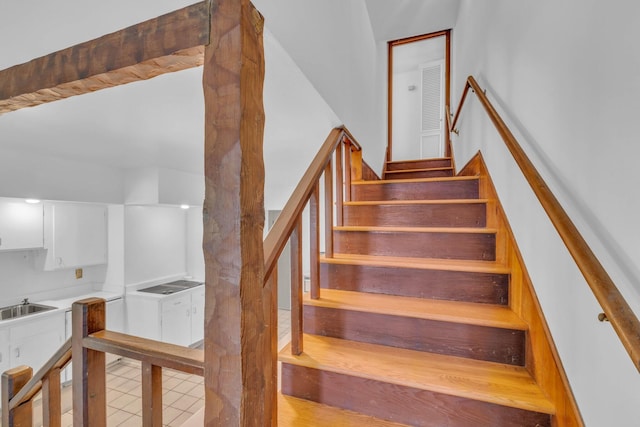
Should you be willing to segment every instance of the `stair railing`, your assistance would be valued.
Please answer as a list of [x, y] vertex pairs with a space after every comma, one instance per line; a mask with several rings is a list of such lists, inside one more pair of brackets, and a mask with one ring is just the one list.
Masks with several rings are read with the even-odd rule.
[[61, 397], [60, 393], [61, 381], [61, 373], [71, 359], [71, 340], [67, 340], [41, 368], [33, 375], [33, 368], [22, 365], [9, 370], [2, 374], [1, 384], [2, 390], [2, 425], [10, 427], [17, 425], [32, 425], [32, 403], [37, 394], [42, 390], [42, 402], [43, 420], [57, 419], [57, 422], [44, 424], [48, 426], [59, 426], [61, 417]]
[[351, 181], [362, 179], [362, 166], [361, 147], [345, 127], [339, 127], [331, 131], [297, 186], [264, 241], [265, 277], [265, 286], [270, 280], [277, 284], [277, 262], [288, 241], [291, 243], [291, 348], [292, 354], [299, 355], [303, 351], [302, 308], [303, 283], [302, 260], [302, 215], [305, 208], [309, 204], [310, 230], [310, 297], [317, 300], [320, 296], [320, 181], [324, 178], [324, 205], [325, 257], [333, 257], [333, 225], [343, 226], [343, 202], [351, 200]]
[[200, 376], [204, 375], [204, 350], [184, 347], [105, 330], [105, 299], [91, 298], [73, 303], [72, 310], [72, 336], [34, 376], [30, 367], [20, 366], [9, 370], [2, 374], [2, 425], [8, 427], [32, 425], [34, 399], [42, 389], [43, 426], [60, 427], [62, 418], [60, 373], [73, 358], [73, 426], [106, 426], [106, 373], [105, 352], [141, 361], [141, 376], [142, 422], [143, 426], [162, 426], [162, 367]]
[[454, 118], [448, 131], [457, 133], [456, 125], [458, 121], [469, 90], [474, 92], [515, 160], [566, 246], [604, 312], [598, 315], [599, 320], [606, 320], [610, 322], [637, 369], [640, 371], [640, 322], [612, 280], [587, 243], [523, 150], [514, 136], [493, 106], [473, 76], [469, 76], [465, 86]]

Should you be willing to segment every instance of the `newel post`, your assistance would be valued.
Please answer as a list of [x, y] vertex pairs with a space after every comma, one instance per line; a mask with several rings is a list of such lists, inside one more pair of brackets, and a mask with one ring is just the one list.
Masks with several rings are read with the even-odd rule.
[[75, 302], [72, 306], [72, 368], [73, 378], [72, 382], [73, 394], [73, 427], [83, 427], [102, 426], [106, 425], [106, 378], [105, 353], [85, 348], [83, 344], [83, 339], [91, 334], [105, 329], [105, 300], [97, 298], [90, 298]]
[[8, 410], [10, 400], [24, 387], [33, 376], [33, 368], [22, 365], [11, 369], [3, 373], [1, 382], [2, 404], [2, 426], [11, 427], [17, 426], [32, 427], [32, 400], [30, 399], [12, 410]]
[[205, 322], [205, 424], [220, 426], [267, 426], [275, 422], [273, 360], [271, 348], [271, 288], [264, 285], [263, 229], [264, 225], [264, 184], [263, 143], [264, 121], [263, 98], [264, 63], [263, 40], [263, 18], [248, 0], [211, 0], [210, 42], [205, 48], [203, 79], [205, 108], [205, 199], [203, 208], [204, 224], [203, 248], [205, 261], [206, 289]]

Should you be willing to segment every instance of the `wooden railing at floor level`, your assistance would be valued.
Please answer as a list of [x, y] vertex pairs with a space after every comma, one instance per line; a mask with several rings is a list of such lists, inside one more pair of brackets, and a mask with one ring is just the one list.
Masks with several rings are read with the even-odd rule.
[[604, 312], [599, 318], [609, 320], [636, 367], [640, 372], [640, 322], [610, 277], [576, 227], [525, 153], [516, 139], [495, 109], [473, 76], [469, 76], [461, 97], [456, 114], [449, 130], [457, 133], [456, 126], [469, 90], [472, 89], [505, 143], [569, 251]]
[[320, 180], [324, 178], [325, 256], [330, 258], [333, 254], [333, 225], [343, 225], [343, 202], [351, 200], [351, 181], [362, 179], [362, 164], [361, 147], [345, 127], [339, 127], [332, 130], [307, 170], [264, 241], [265, 275], [265, 283], [271, 280], [277, 282], [277, 262], [287, 242], [291, 241], [291, 345], [292, 353], [297, 355], [303, 351], [302, 332], [302, 301], [303, 287], [302, 264], [302, 213], [308, 203], [310, 210], [310, 298], [319, 299], [320, 291], [319, 277], [320, 237]]
[[142, 426], [162, 426], [162, 368], [168, 368], [190, 374], [204, 376], [204, 351], [193, 349], [105, 330], [105, 301], [96, 297], [74, 303], [72, 317], [73, 338], [65, 343], [33, 378], [32, 369], [21, 365], [2, 374], [2, 425], [8, 427], [32, 425], [33, 409], [32, 400], [42, 389], [43, 426], [56, 427], [62, 425], [60, 372], [73, 357], [73, 426], [105, 426], [107, 417], [106, 410], [106, 377], [105, 352], [140, 361], [142, 386]]

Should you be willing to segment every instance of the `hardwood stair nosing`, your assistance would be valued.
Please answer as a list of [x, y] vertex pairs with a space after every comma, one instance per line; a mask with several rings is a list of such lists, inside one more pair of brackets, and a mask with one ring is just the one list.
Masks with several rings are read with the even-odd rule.
[[416, 172], [414, 173], [437, 171], [444, 171], [449, 170], [453, 171], [453, 167], [451, 166], [447, 166], [449, 167], [441, 167], [425, 168], [405, 169], [387, 170], [384, 175], [389, 175], [407, 173], [411, 173]]
[[432, 227], [380, 226], [334, 226], [332, 230], [343, 232], [372, 232], [395, 233], [440, 233], [463, 234], [497, 234], [498, 230], [494, 228], [484, 227]]
[[444, 182], [467, 181], [478, 181], [480, 177], [474, 176], [455, 176], [451, 177], [445, 177], [425, 178], [403, 179], [389, 179], [391, 180], [384, 179], [372, 181], [352, 181], [352, 186], [379, 185], [393, 184], [412, 183]]
[[527, 324], [523, 321], [507, 306], [459, 301], [429, 299], [383, 294], [378, 294], [322, 288], [319, 299], [311, 299], [308, 293], [303, 296], [304, 305], [364, 312], [445, 322], [524, 331], [528, 329]]
[[433, 199], [418, 200], [408, 199], [406, 200], [392, 200], [346, 201], [342, 204], [345, 206], [365, 206], [388, 205], [436, 205], [440, 204], [447, 205], [482, 204], [490, 203], [488, 199]]
[[432, 158], [415, 159], [401, 160], [391, 160], [386, 162], [387, 164], [402, 163], [415, 163], [433, 161], [446, 160], [450, 160], [453, 158], [449, 157], [434, 157]]
[[333, 257], [328, 258], [324, 256], [320, 256], [320, 262], [338, 264], [351, 264], [371, 266], [424, 269], [431, 270], [449, 270], [453, 271], [504, 274], [508, 274], [511, 272], [510, 268], [496, 261], [459, 260], [451, 259], [425, 258], [396, 257], [377, 255], [343, 254], [334, 252]]
[[411, 387], [511, 407], [553, 415], [556, 409], [544, 394], [524, 367], [437, 354], [341, 339], [304, 334], [303, 338], [305, 350], [300, 356], [291, 355], [290, 345], [286, 346], [278, 356], [281, 362], [363, 378], [368, 378], [386, 383]]

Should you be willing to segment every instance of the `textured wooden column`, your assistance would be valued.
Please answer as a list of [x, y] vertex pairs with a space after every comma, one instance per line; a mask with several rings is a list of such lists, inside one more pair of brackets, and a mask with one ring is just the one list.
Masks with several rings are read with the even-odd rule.
[[205, 424], [215, 426], [263, 426], [271, 424], [273, 410], [269, 390], [274, 388], [272, 384], [272, 358], [270, 346], [270, 319], [263, 307], [271, 307], [270, 287], [264, 288], [263, 228], [264, 224], [264, 185], [263, 142], [264, 116], [262, 97], [264, 73], [264, 62], [262, 37], [263, 19], [248, 0], [211, 0], [211, 42], [205, 49], [203, 80], [205, 103], [205, 167], [206, 195], [204, 205], [204, 251], [206, 270], [205, 346]]

